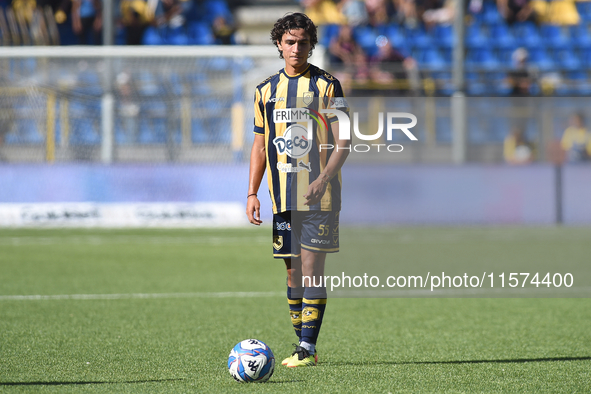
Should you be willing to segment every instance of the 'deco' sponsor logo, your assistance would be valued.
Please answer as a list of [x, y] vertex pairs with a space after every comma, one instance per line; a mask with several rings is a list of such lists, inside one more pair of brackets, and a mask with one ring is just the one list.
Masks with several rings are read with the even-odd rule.
[[273, 143], [277, 150], [278, 154], [285, 154], [292, 158], [300, 158], [306, 155], [310, 152], [312, 145], [312, 133], [309, 133], [307, 128], [298, 124], [293, 124], [287, 128], [283, 136], [273, 139]]

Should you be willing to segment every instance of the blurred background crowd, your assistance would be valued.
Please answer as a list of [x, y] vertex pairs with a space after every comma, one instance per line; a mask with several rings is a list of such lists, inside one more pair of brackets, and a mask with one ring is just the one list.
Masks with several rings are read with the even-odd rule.
[[[341, 80], [348, 95], [362, 97], [379, 95], [386, 97], [449, 97], [456, 91], [452, 78], [453, 51], [456, 46], [453, 26], [458, 0], [259, 0], [115, 0], [113, 4], [115, 18], [114, 45], [269, 45], [269, 29], [277, 17], [293, 11], [305, 11], [319, 27], [319, 41], [324, 50], [325, 67]], [[591, 1], [556, 0], [465, 0], [465, 94], [472, 97], [565, 97], [578, 99], [569, 103], [569, 121], [565, 115], [546, 133], [558, 138], [555, 156], [565, 155], [571, 161], [587, 160], [591, 155], [591, 138], [585, 127], [583, 98], [591, 95], [590, 71], [591, 67]], [[0, 0], [0, 32], [2, 46], [66, 45], [102, 45], [103, 0]], [[226, 66], [214, 59], [208, 67], [186, 75], [166, 74], [168, 89], [144, 67], [137, 76], [130, 69], [117, 74], [115, 83], [121, 104], [118, 108], [121, 124], [132, 123], [131, 143], [172, 143], [167, 122], [156, 128], [157, 120], [170, 118], [173, 112], [161, 98], [172, 92], [183, 92], [189, 81], [198, 81], [193, 86], [199, 97], [203, 96], [208, 81]], [[501, 144], [504, 160], [513, 164], [530, 162], [548, 147], [541, 148], [540, 126], [543, 122], [512, 122], [510, 114], [503, 117], [507, 124], [496, 128], [489, 122], [469, 129], [471, 143]], [[230, 132], [213, 133], [205, 119], [218, 117], [210, 108], [196, 118], [186, 116], [191, 126], [193, 143], [230, 141]], [[26, 128], [2, 127], [8, 143], [46, 140], [37, 120], [34, 126]], [[83, 67], [86, 62], [78, 62], [77, 85], [92, 86], [99, 91], [98, 72]], [[97, 120], [93, 120], [93, 127], [80, 126], [82, 144], [98, 144], [101, 138]], [[98, 120], [100, 103], [88, 104], [91, 96], [100, 95], [84, 90], [84, 107], [80, 111], [80, 124], [85, 121], [91, 108]], [[452, 140], [452, 127], [438, 124], [433, 126], [435, 142], [445, 144]], [[529, 104], [541, 120], [545, 111], [535, 104]], [[524, 108], [519, 115], [524, 119], [532, 115]], [[218, 100], [220, 109], [231, 99]], [[67, 108], [72, 117], [75, 109], [72, 99], [72, 106]], [[23, 130], [29, 130], [34, 138], [25, 136]], [[86, 74], [92, 75], [91, 82], [83, 80]], [[16, 106], [13, 98], [6, 106]], [[77, 129], [72, 120], [69, 129]], [[510, 111], [513, 104], [502, 110]]]
[[[116, 45], [206, 45], [261, 44], [268, 43], [268, 38], [256, 33], [257, 22], [266, 30], [276, 16], [289, 11], [304, 10], [321, 29], [320, 43], [328, 48], [330, 64], [349, 90], [359, 88], [415, 91], [423, 89], [445, 95], [453, 93], [450, 71], [454, 41], [452, 25], [457, 0], [302, 0], [298, 2], [278, 0], [267, 3], [244, 0], [121, 0], [115, 2], [116, 27], [114, 41]], [[587, 71], [591, 65], [591, 36], [588, 25], [591, 21], [591, 2], [566, 0], [466, 0], [466, 64], [471, 70], [466, 74], [468, 95], [590, 95]], [[0, 29], [3, 45], [101, 45], [102, 0], [1, 0]], [[271, 12], [272, 16], [265, 20], [264, 15]]]

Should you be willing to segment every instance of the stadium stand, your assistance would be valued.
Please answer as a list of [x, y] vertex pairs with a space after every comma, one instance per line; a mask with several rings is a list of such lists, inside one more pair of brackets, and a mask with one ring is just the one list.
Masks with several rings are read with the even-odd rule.
[[[550, 95], [563, 96], [586, 96], [591, 94], [589, 71], [591, 67], [591, 2], [562, 0], [563, 6], [558, 8], [535, 6], [537, 12], [566, 12], [568, 17], [560, 19], [541, 14], [538, 23], [530, 21], [507, 23], [500, 14], [495, 1], [485, 0], [480, 9], [469, 8], [466, 20], [466, 93], [472, 96]], [[129, 35], [135, 31], [143, 45], [182, 45], [249, 44], [268, 43], [268, 27], [279, 15], [305, 8], [307, 3], [279, 0], [251, 3], [222, 0], [174, 0], [167, 8], [159, 5], [150, 17], [147, 1], [118, 1], [115, 44], [122, 45], [129, 42]], [[393, 94], [412, 94], [448, 96], [454, 91], [451, 81], [452, 49], [454, 45], [453, 27], [445, 23], [428, 25], [388, 8], [387, 21], [377, 25], [363, 23], [352, 26], [354, 39], [363, 50], [368, 63], [379, 52], [379, 45], [384, 39], [403, 56], [416, 62], [415, 70], [420, 78], [419, 91], [413, 89], [410, 80], [411, 67], [395, 64], [392, 69], [407, 72], [409, 81], [396, 75], [393, 81], [383, 84], [369, 80], [353, 83], [350, 87], [366, 94], [377, 87], [381, 94], [387, 94], [389, 83]], [[168, 114], [180, 109], [171, 107], [161, 98], [171, 94], [179, 97], [187, 85], [192, 96], [205, 96], [211, 92], [208, 82], [208, 72], [197, 65], [196, 72], [189, 76], [171, 72], [165, 80], [157, 79], [148, 69], [139, 73], [134, 89], [141, 115], [134, 126], [126, 126], [126, 119], [117, 119], [116, 142], [121, 143], [160, 144], [180, 140], [180, 134], [172, 136], [166, 133]], [[14, 8], [9, 1], [0, 3], [0, 41], [4, 46], [25, 45], [75, 45], [80, 42], [72, 28], [71, 9], [47, 5], [38, 0], [39, 7], [30, 9]], [[98, 125], [84, 118], [84, 111], [96, 112], [99, 108], [89, 100], [100, 96], [102, 87], [98, 70], [80, 70], [71, 91], [72, 96], [88, 100], [71, 100], [68, 110], [72, 118], [69, 136], [58, 135], [73, 144], [97, 144], [101, 141]], [[8, 133], [5, 144], [40, 143], [42, 139], [38, 122], [24, 119], [26, 108], [19, 104], [15, 108], [19, 134]], [[213, 124], [215, 116], [192, 120], [190, 138], [193, 143], [230, 142], [230, 134], [212, 135], [208, 129], [229, 127], [221, 124]], [[320, 44], [327, 48], [339, 32], [339, 23], [321, 24]], [[191, 111], [206, 111], [215, 115], [220, 109], [218, 100], [217, 104], [195, 102]], [[471, 136], [472, 143], [500, 142], [505, 136], [490, 134]], [[221, 57], [207, 65], [221, 71], [231, 66]], [[345, 16], [334, 16], [338, 9], [330, 7], [331, 16], [322, 20], [346, 20]], [[518, 64], [515, 60], [515, 52], [526, 53], [527, 62]], [[450, 132], [442, 128], [437, 141], [449, 141]], [[21, 61], [13, 67], [24, 67], [18, 75], [26, 75], [26, 62]], [[343, 65], [329, 64], [329, 69], [336, 71]], [[133, 19], [142, 25], [135, 30]], [[138, 132], [125, 130], [136, 127]], [[514, 81], [522, 82], [517, 88]], [[560, 21], [553, 24], [544, 21]]]

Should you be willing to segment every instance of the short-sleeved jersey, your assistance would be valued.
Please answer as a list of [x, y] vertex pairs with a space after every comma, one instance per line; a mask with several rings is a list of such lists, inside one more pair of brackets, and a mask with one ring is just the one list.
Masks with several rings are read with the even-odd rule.
[[[294, 157], [285, 149], [280, 140], [295, 122], [278, 123], [274, 122], [274, 110], [301, 108], [313, 109], [317, 119], [319, 110], [332, 107], [336, 109], [334, 98], [344, 97], [341, 85], [335, 77], [313, 65], [309, 65], [305, 71], [296, 75], [288, 75], [284, 68], [257, 86], [255, 93], [254, 114], [254, 134], [265, 135], [266, 165], [268, 182], [274, 213], [293, 210], [300, 211], [318, 210], [323, 211], [339, 211], [341, 207], [341, 187], [342, 183], [340, 171], [329, 183], [326, 192], [318, 204], [311, 206], [303, 205], [307, 201], [303, 196], [307, 191], [309, 184], [315, 180], [324, 169], [334, 149], [318, 149], [322, 144], [336, 146], [331, 129], [332, 124], [337, 121], [336, 115], [324, 116], [327, 122], [311, 122], [313, 129], [313, 137], [311, 149], [302, 157]], [[346, 103], [343, 99], [337, 102]]]

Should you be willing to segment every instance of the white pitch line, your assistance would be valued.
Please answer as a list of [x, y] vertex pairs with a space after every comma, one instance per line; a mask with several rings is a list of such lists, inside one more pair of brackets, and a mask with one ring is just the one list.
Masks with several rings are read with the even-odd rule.
[[[411, 290], [368, 290], [348, 291], [338, 290], [328, 294], [336, 298], [391, 298], [424, 297], [450, 298], [475, 296], [480, 297], [502, 298], [509, 297], [514, 298], [536, 296], [541, 298], [582, 297], [586, 298], [591, 296], [591, 287], [576, 287], [567, 289], [552, 289], [548, 290], [531, 288], [517, 289], [440, 289], [432, 291], [415, 289]], [[285, 292], [195, 292], [191, 293], [139, 293], [117, 294], [82, 294], [60, 295], [0, 295], [0, 301], [26, 301], [49, 300], [109, 300], [132, 299], [163, 299], [186, 298], [259, 298], [284, 296]]]
[[141, 293], [119, 294], [82, 294], [60, 295], [4, 295], [0, 296], [0, 301], [24, 301], [47, 300], [107, 300], [130, 299], [155, 299], [178, 298], [243, 298], [272, 297], [284, 295], [284, 292], [204, 292], [198, 293]]

